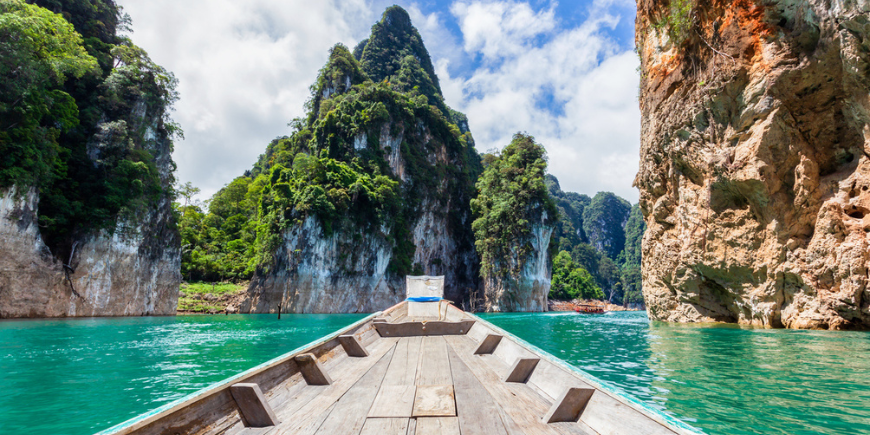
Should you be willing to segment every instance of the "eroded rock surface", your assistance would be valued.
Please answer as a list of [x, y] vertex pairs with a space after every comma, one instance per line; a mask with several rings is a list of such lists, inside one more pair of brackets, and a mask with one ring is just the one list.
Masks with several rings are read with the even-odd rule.
[[[637, 42], [642, 60], [641, 106], [642, 114], [641, 169], [635, 181], [648, 227], [643, 243], [644, 292], [650, 318], [672, 321], [723, 321], [774, 327], [842, 329], [870, 327], [870, 290], [867, 285], [870, 262], [870, 75], [870, 2], [813, 0], [664, 2], [638, 1]], [[679, 25], [681, 13], [687, 25]]]
[[494, 312], [526, 311], [533, 312], [547, 311], [551, 280], [549, 253], [550, 238], [555, 228], [544, 213], [541, 217], [540, 221], [533, 224], [530, 233], [529, 242], [532, 248], [531, 254], [521, 259], [515, 253], [509, 260], [509, 264], [498, 264], [496, 269], [512, 269], [521, 264], [520, 271], [518, 275], [495, 273], [484, 280], [485, 301], [484, 306], [485, 311]]

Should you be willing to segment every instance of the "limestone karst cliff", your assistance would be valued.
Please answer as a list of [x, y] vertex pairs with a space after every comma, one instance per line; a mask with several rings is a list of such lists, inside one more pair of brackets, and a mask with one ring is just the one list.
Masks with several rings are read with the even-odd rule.
[[775, 0], [708, 1], [682, 0], [660, 1], [638, 0], [636, 40], [641, 61], [641, 168], [634, 183], [641, 191], [640, 203], [648, 226], [643, 242], [643, 288], [650, 318], [671, 321], [721, 321], [775, 327], [837, 329], [870, 327], [870, 52], [870, 5], [867, 1]]
[[252, 171], [232, 183], [243, 187], [249, 206], [239, 214], [258, 223], [250, 229], [233, 230], [240, 241], [250, 234], [253, 248], [240, 255], [248, 259], [252, 280], [240, 312], [274, 312], [278, 310], [301, 313], [370, 312], [388, 307], [404, 299], [404, 277], [408, 274], [446, 275], [445, 297], [460, 303], [479, 284], [477, 255], [474, 249], [469, 201], [474, 194], [474, 181], [482, 169], [464, 115], [450, 110], [445, 104], [428, 54], [406, 11], [392, 6], [372, 28], [372, 34], [355, 49], [356, 57], [344, 45], [336, 45], [313, 87], [306, 118], [293, 120], [294, 134], [274, 141]]
[[475, 246], [481, 257], [481, 274], [484, 280], [482, 303], [485, 311], [546, 311], [551, 282], [552, 256], [555, 245], [550, 242], [559, 213], [556, 204], [549, 195], [546, 183], [546, 151], [530, 136], [518, 132], [511, 142], [497, 155], [488, 155], [485, 171], [477, 182], [478, 195], [471, 203], [475, 219], [472, 225], [475, 236]]
[[[2, 89], [0, 93], [0, 147], [3, 151], [0, 178], [0, 318], [23, 317], [174, 315], [180, 278], [180, 245], [171, 204], [174, 164], [171, 158], [173, 132], [178, 130], [167, 116], [175, 96], [173, 75], [153, 63], [144, 52], [115, 30], [126, 19], [112, 1], [35, 1], [36, 5], [14, 0], [2, 3], [4, 19], [0, 28]], [[52, 46], [53, 50], [37, 50], [27, 44]]]

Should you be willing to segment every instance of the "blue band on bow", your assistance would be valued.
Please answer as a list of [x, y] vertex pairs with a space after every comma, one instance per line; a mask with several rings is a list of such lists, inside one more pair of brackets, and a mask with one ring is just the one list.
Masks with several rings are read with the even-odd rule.
[[418, 302], [434, 302], [441, 301], [443, 297], [439, 297], [435, 296], [436, 297], [409, 297], [406, 299], [407, 301]]

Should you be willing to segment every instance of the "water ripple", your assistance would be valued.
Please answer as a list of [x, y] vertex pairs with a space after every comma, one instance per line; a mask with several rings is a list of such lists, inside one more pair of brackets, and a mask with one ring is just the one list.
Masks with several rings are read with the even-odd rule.
[[594, 316], [570, 313], [510, 314], [484, 315], [486, 319], [586, 371], [623, 389], [634, 396], [711, 434], [870, 434], [870, 333], [755, 329], [730, 325], [675, 325], [648, 321], [644, 313], [625, 312]]

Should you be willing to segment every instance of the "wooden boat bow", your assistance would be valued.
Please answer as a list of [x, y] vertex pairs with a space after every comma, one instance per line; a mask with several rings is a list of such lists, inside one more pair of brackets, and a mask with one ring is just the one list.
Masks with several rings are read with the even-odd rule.
[[100, 433], [104, 435], [141, 434], [425, 434], [434, 433], [453, 434], [563, 433], [584, 434], [695, 434], [696, 430], [647, 406], [482, 319], [446, 304], [405, 301], [294, 351], [172, 403]]

